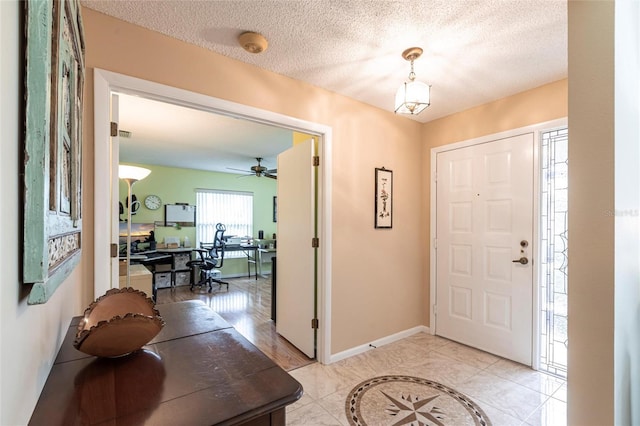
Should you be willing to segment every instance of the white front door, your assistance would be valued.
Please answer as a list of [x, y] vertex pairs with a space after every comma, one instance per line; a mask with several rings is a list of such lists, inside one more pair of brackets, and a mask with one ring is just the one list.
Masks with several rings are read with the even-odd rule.
[[521, 135], [444, 152], [437, 153], [436, 210], [436, 334], [527, 365], [532, 363], [533, 249], [533, 133]]
[[315, 315], [315, 250], [311, 245], [315, 232], [315, 168], [312, 163], [314, 151], [313, 139], [294, 146], [278, 156], [277, 243], [276, 306], [276, 331], [309, 357], [315, 359], [315, 329], [310, 325]]

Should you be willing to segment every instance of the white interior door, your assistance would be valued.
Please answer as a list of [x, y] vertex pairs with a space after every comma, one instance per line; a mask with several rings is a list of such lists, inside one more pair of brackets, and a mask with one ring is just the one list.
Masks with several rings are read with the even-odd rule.
[[[111, 147], [111, 177], [110, 205], [111, 215], [111, 240], [112, 244], [116, 244], [119, 250], [119, 179], [118, 175], [119, 153], [119, 146], [118, 135], [116, 131], [116, 135], [111, 137], [110, 141]], [[117, 253], [115, 257], [111, 257], [111, 281], [111, 288], [119, 288], [119, 254]], [[119, 98], [117, 94], [111, 94], [111, 123], [119, 123]]]
[[[436, 334], [530, 366], [532, 360], [533, 252], [533, 133], [521, 135], [444, 152], [437, 153], [436, 212]], [[527, 263], [513, 262], [526, 257]]]
[[312, 239], [315, 235], [315, 178], [315, 171], [312, 163], [314, 152], [313, 140], [298, 144], [278, 155], [277, 256], [276, 331], [309, 357], [315, 359], [315, 331], [311, 324], [315, 311], [315, 250], [312, 246]]

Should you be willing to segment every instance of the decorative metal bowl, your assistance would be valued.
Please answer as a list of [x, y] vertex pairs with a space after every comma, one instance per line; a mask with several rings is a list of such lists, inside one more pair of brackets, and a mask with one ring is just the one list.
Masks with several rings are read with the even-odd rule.
[[99, 357], [117, 357], [129, 354], [143, 347], [157, 335], [165, 324], [153, 302], [144, 292], [128, 287], [120, 289], [111, 289], [92, 303], [84, 312], [84, 317], [79, 324], [74, 343], [74, 347], [82, 352]]

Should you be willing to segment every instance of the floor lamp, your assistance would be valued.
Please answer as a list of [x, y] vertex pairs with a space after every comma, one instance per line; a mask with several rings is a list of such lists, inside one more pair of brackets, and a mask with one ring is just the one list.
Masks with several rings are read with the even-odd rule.
[[132, 187], [134, 183], [146, 177], [150, 174], [150, 170], [140, 167], [124, 165], [119, 165], [119, 171], [118, 169], [119, 178], [125, 181], [128, 187], [128, 195], [127, 202], [128, 200], [127, 213], [127, 233], [126, 256], [126, 286], [130, 288], [130, 262], [131, 240], [131, 228], [132, 192]]

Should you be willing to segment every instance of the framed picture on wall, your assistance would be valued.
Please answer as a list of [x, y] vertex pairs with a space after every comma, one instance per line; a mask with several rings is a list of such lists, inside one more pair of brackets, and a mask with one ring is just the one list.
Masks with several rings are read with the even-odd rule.
[[391, 170], [388, 170], [383, 167], [375, 169], [375, 228], [392, 228], [392, 218], [393, 214], [392, 210], [393, 198], [393, 175]]
[[79, 0], [24, 2], [26, 20], [25, 95], [24, 179], [23, 230], [23, 283], [30, 286], [28, 304], [44, 304], [79, 262], [81, 250], [82, 212], [82, 125], [85, 45]]

